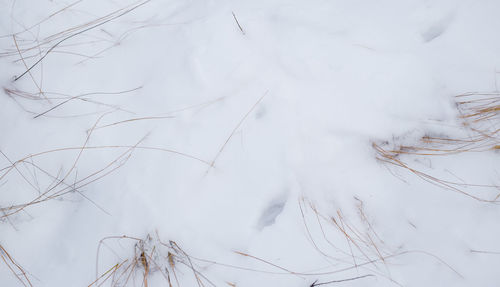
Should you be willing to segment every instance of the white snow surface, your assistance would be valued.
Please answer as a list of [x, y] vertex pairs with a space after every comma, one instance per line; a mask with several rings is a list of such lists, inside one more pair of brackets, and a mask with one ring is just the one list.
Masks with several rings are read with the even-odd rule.
[[[1, 0], [0, 5], [0, 151], [0, 206], [6, 215], [14, 205], [34, 203], [0, 220], [0, 245], [25, 269], [32, 286], [88, 286], [115, 264], [125, 261], [132, 262], [140, 242], [129, 237], [144, 239], [148, 252], [159, 252], [147, 275], [148, 286], [168, 286], [164, 269], [170, 267], [165, 244], [172, 240], [189, 255], [202, 283], [198, 283], [191, 269], [177, 261], [172, 286], [308, 286], [335, 280], [354, 279], [322, 286], [497, 286], [500, 260], [500, 208], [495, 203], [481, 202], [431, 184], [405, 170], [378, 162], [371, 143], [403, 137], [407, 141], [427, 133], [461, 134], [453, 97], [466, 92], [496, 91], [500, 64], [500, 0], [382, 0], [378, 1], [344, 0], [256, 0], [252, 1], [196, 0], [151, 0], [131, 11], [123, 10], [144, 2], [100, 0], [58, 1]], [[499, 153], [485, 152], [407, 161], [442, 178], [489, 185], [500, 185]], [[0, 286], [24, 286], [4, 262], [0, 260]], [[144, 286], [144, 267], [137, 263], [126, 286]], [[94, 286], [124, 286], [124, 280], [101, 279]], [[492, 195], [499, 190], [493, 187], [470, 191]], [[43, 59], [21, 78], [13, 81], [44, 55]], [[60, 189], [66, 192], [54, 198], [47, 197]], [[335, 218], [346, 234], [330, 218]]]

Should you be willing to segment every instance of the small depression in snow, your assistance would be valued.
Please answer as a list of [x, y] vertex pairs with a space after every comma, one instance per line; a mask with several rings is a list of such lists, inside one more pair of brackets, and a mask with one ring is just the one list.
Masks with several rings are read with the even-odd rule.
[[281, 214], [283, 210], [287, 200], [287, 195], [283, 195], [271, 201], [268, 206], [264, 209], [257, 224], [257, 228], [260, 230], [275, 223], [277, 217]]
[[430, 42], [439, 37], [447, 30], [449, 26], [452, 21], [453, 17], [450, 15], [436, 22], [421, 33], [421, 35], [425, 43], [426, 43]]

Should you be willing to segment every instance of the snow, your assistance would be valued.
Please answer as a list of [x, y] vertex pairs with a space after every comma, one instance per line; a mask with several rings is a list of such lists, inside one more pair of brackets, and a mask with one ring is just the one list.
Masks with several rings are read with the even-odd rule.
[[[283, 1], [176, 1], [48, 1], [4, 0], [0, 2], [0, 86], [0, 193], [0, 208], [8, 215], [11, 207], [62, 190], [65, 194], [27, 207], [0, 220], [0, 244], [23, 268], [33, 286], [87, 286], [115, 265], [128, 259], [114, 274], [119, 287], [118, 273], [132, 274], [127, 286], [156, 286], [168, 286], [165, 268], [170, 272], [172, 286], [198, 286], [187, 258], [211, 283], [202, 278], [204, 286], [305, 286], [352, 278], [342, 284], [349, 286], [491, 286], [497, 283], [499, 215], [497, 203], [477, 201], [465, 195], [436, 186], [405, 170], [379, 161], [371, 143], [413, 144], [426, 134], [461, 136], [469, 132], [459, 122], [454, 96], [469, 92], [496, 92], [500, 62], [499, 17], [500, 2], [492, 0], [384, 1]], [[497, 195], [500, 183], [498, 153], [490, 151], [427, 157], [403, 157], [411, 166], [445, 180], [490, 185], [486, 187], [464, 187], [466, 191], [489, 199]], [[4, 261], [0, 261], [0, 286], [23, 286]], [[146, 276], [144, 263], [126, 266], [141, 254], [137, 250], [151, 255]], [[93, 285], [114, 286], [111, 278], [106, 281], [102, 277]], [[17, 80], [13, 80], [46, 54], [42, 61]], [[169, 261], [170, 254], [176, 256], [174, 269]]]

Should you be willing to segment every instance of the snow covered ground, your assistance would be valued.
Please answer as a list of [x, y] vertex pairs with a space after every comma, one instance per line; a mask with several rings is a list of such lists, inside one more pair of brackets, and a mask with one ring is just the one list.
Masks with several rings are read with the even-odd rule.
[[[500, 183], [499, 153], [491, 150], [498, 142], [498, 109], [483, 124], [491, 133], [478, 151], [429, 156], [402, 154], [385, 162], [375, 147], [387, 150], [405, 145], [420, 145], [422, 136], [437, 135], [441, 138], [474, 138], [479, 132], [463, 125], [455, 96], [470, 92], [483, 92], [498, 100], [497, 83], [500, 78], [500, 0], [383, 0], [379, 1], [337, 0], [286, 1], [162, 0], [139, 1], [51, 0], [0, 0], [0, 248], [0, 286], [421, 286], [493, 286], [498, 285], [500, 210], [496, 202]], [[437, 182], [390, 163], [399, 159], [415, 170], [432, 176]]]

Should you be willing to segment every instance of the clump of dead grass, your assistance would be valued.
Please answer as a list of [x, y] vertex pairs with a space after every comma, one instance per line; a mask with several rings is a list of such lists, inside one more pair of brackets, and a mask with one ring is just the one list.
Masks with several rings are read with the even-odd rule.
[[[99, 242], [96, 259], [96, 280], [87, 286], [150, 286], [152, 281], [169, 287], [178, 286], [238, 286], [237, 283], [217, 276], [216, 280], [209, 278], [207, 274], [209, 271], [221, 274], [219, 269], [227, 269], [243, 272], [259, 274], [263, 276], [295, 276], [307, 282], [310, 287], [321, 286], [356, 280], [365, 280], [371, 277], [382, 278], [395, 285], [403, 286], [391, 277], [390, 266], [395, 263], [395, 258], [407, 255], [424, 255], [442, 264], [460, 277], [460, 273], [440, 258], [427, 252], [418, 250], [391, 250], [377, 233], [361, 199], [356, 198], [355, 211], [356, 216], [347, 215], [340, 209], [329, 215], [320, 211], [313, 202], [303, 198], [299, 200], [299, 207], [307, 237], [320, 257], [328, 262], [328, 266], [312, 267], [307, 271], [298, 271], [274, 262], [261, 256], [233, 249], [234, 254], [257, 262], [263, 266], [251, 267], [201, 258], [189, 254], [174, 241], [163, 242], [157, 232], [142, 238], [127, 236], [115, 236], [105, 237]], [[104, 246], [117, 258], [101, 272], [99, 261]], [[125, 245], [130, 252], [129, 258], [120, 258], [118, 248], [123, 249]]]
[[395, 141], [375, 141], [371, 143], [376, 153], [376, 157], [380, 162], [402, 168], [426, 181], [438, 186], [464, 195], [479, 201], [494, 203], [498, 202], [500, 193], [491, 198], [466, 191], [466, 187], [479, 188], [499, 189], [497, 185], [485, 184], [471, 184], [463, 182], [444, 180], [430, 174], [412, 166], [409, 160], [416, 158], [429, 160], [435, 156], [450, 156], [463, 153], [475, 153], [494, 152], [500, 150], [500, 93], [470, 93], [456, 96], [456, 105], [459, 116], [458, 120], [465, 135], [460, 137], [448, 135], [438, 135], [426, 134], [422, 136], [413, 144], [399, 144]]
[[[96, 260], [96, 280], [87, 286], [101, 286], [107, 282], [107, 286], [142, 286], [147, 287], [152, 277], [158, 275], [162, 280], [164, 285], [169, 287], [182, 285], [189, 286], [196, 285], [200, 287], [207, 286], [216, 286], [211, 280], [202, 273], [202, 267], [192, 261], [192, 258], [174, 241], [170, 240], [168, 243], [161, 241], [157, 233], [153, 236], [148, 234], [145, 238], [139, 238], [127, 236], [112, 236], [104, 238], [99, 242]], [[121, 260], [103, 272], [99, 272], [99, 258], [102, 246], [105, 246], [116, 254], [112, 247], [108, 244], [110, 240], [118, 244], [124, 241], [132, 242], [133, 257]]]

